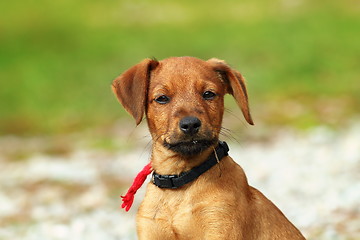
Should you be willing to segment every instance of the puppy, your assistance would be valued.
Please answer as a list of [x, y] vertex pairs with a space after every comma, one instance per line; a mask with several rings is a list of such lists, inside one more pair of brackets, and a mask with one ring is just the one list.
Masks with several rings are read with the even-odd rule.
[[152, 179], [147, 188], [146, 195], [137, 213], [137, 232], [140, 240], [170, 239], [219, 240], [262, 239], [305, 239], [300, 232], [271, 201], [256, 189], [249, 185], [243, 169], [228, 156], [228, 148], [225, 142], [218, 141], [224, 110], [224, 94], [233, 95], [247, 122], [253, 125], [249, 109], [247, 92], [244, 79], [240, 73], [230, 67], [223, 61], [216, 59], [205, 61], [191, 57], [174, 57], [159, 61], [152, 59], [146, 59], [128, 70], [113, 81], [112, 88], [120, 102], [139, 125], [145, 113], [153, 143], [151, 157]]

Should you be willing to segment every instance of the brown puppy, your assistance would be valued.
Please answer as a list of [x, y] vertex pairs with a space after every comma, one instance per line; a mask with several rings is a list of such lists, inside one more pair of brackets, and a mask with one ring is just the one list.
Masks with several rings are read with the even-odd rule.
[[[159, 61], [146, 59], [131, 68], [114, 80], [112, 87], [114, 92], [124, 107], [135, 119], [138, 125], [145, 113], [153, 141], [151, 163], [155, 174], [152, 182], [148, 184], [146, 195], [137, 214], [137, 230], [139, 238], [143, 240], [164, 239], [220, 239], [224, 240], [243, 239], [305, 239], [302, 235], [272, 202], [256, 189], [248, 185], [243, 169], [228, 156], [223, 143], [219, 144], [219, 137], [224, 109], [224, 95], [228, 93], [233, 95], [241, 109], [247, 122], [253, 124], [248, 105], [248, 98], [244, 80], [240, 73], [232, 69], [223, 61], [216, 59], [205, 61], [191, 57], [175, 57]], [[174, 181], [168, 179], [192, 174], [199, 171], [197, 166], [204, 167], [210, 160], [213, 164], [193, 179], [186, 179], [184, 184], [176, 187]]]

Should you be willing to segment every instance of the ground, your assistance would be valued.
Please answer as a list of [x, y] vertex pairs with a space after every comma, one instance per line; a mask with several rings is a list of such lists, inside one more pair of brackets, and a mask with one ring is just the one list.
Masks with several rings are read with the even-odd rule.
[[[54, 240], [61, 239], [136, 239], [135, 226], [135, 213], [144, 193], [143, 187], [136, 196], [136, 201], [129, 213], [119, 208], [121, 201], [118, 196], [125, 193], [135, 175], [147, 162], [150, 146], [143, 128], [139, 127], [130, 137], [139, 143], [126, 149], [114, 150], [84, 147], [75, 136], [67, 140], [77, 141], [76, 146], [69, 151], [50, 151], [45, 149], [51, 140], [41, 137], [23, 138], [7, 136], [0, 138], [1, 153], [0, 196], [0, 239], [21, 239], [25, 240], [38, 239]], [[360, 239], [360, 213], [359, 209], [360, 189], [360, 124], [355, 121], [345, 129], [336, 131], [322, 126], [303, 132], [288, 130], [275, 131], [268, 139], [259, 141], [253, 140], [240, 143], [231, 139], [224, 139], [230, 144], [230, 154], [244, 169], [251, 184], [260, 190], [280, 208], [285, 214], [303, 233], [309, 239]], [[118, 145], [124, 145], [123, 141], [118, 141]], [[19, 149], [23, 149], [23, 153], [19, 154]]]

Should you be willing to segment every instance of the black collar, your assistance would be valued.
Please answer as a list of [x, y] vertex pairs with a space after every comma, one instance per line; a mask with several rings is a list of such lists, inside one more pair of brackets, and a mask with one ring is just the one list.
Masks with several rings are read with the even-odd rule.
[[229, 148], [225, 141], [220, 141], [214, 152], [209, 156], [207, 160], [200, 165], [191, 169], [190, 171], [184, 172], [179, 175], [159, 175], [154, 170], [152, 178], [152, 183], [160, 188], [164, 188], [175, 189], [180, 187], [194, 180], [204, 173], [219, 162], [223, 157], [228, 155]]

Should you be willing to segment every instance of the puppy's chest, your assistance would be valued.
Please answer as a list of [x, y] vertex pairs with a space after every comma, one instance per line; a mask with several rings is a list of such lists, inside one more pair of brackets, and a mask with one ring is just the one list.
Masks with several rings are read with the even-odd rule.
[[158, 193], [153, 192], [150, 196], [145, 198], [138, 214], [140, 218], [142, 217], [147, 219], [154, 224], [153, 227], [159, 226], [161, 229], [165, 229], [174, 233], [175, 235], [180, 236], [186, 234], [187, 236], [194, 231], [194, 227], [199, 224], [197, 216], [197, 213], [201, 207], [198, 201], [202, 199], [195, 199], [189, 194], [183, 191], [173, 190], [167, 190], [164, 192], [154, 190]]

